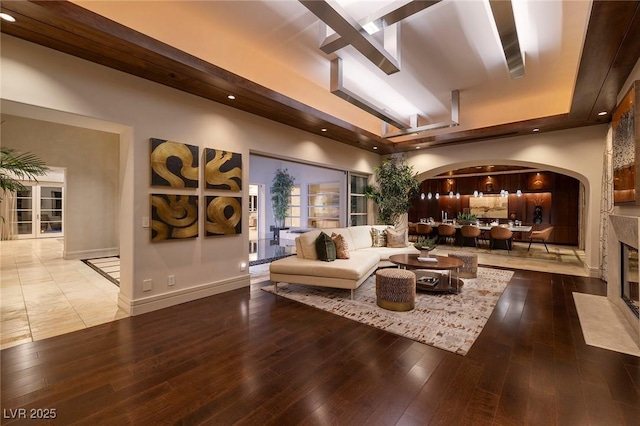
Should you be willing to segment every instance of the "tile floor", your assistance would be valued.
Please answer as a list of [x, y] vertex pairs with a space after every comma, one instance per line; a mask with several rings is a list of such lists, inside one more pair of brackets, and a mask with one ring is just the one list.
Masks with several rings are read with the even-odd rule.
[[47, 239], [0, 241], [0, 333], [0, 349], [71, 332], [126, 317], [126, 313], [117, 307], [118, 287], [80, 260], [62, 260], [63, 243], [61, 239]]
[[[1, 324], [0, 349], [71, 332], [126, 317], [126, 313], [117, 307], [118, 287], [82, 261], [62, 259], [63, 244], [61, 239], [41, 239], [35, 240], [0, 241], [0, 320]], [[527, 249], [516, 244], [515, 250], [510, 253], [499, 251], [495, 253], [485, 253], [478, 251], [479, 263], [486, 265], [550, 272], [581, 276], [586, 275], [582, 265], [584, 252], [573, 248], [556, 246], [549, 249], [557, 252], [556, 260], [540, 259], [531, 256], [544, 247], [533, 247], [527, 257], [521, 257]], [[268, 264], [250, 266], [251, 283], [268, 280]], [[441, 254], [461, 249], [441, 244], [437, 249]], [[116, 267], [111, 260], [108, 267]]]

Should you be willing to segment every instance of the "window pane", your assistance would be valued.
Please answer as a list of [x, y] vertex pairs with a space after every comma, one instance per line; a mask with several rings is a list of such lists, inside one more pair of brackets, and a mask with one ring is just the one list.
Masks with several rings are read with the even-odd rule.
[[365, 197], [361, 196], [356, 196], [352, 195], [351, 198], [351, 213], [366, 213], [367, 209], [367, 201]]
[[28, 222], [32, 221], [33, 215], [32, 216], [32, 211], [17, 211], [17, 220], [20, 222]]
[[17, 228], [18, 226], [18, 234], [31, 234], [32, 232], [32, 223], [30, 222], [24, 222], [22, 223], [18, 223]]
[[364, 194], [365, 192], [367, 181], [367, 177], [355, 176], [351, 175], [351, 193]]
[[367, 217], [362, 215], [354, 215], [352, 216], [351, 217], [351, 226], [356, 226], [367, 225]]

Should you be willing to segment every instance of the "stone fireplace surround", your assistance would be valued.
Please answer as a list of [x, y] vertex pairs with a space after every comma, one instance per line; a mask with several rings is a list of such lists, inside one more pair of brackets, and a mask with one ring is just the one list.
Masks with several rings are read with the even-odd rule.
[[608, 255], [607, 290], [607, 299], [620, 310], [635, 332], [632, 337], [640, 348], [640, 321], [622, 299], [621, 294], [621, 242], [637, 249], [640, 249], [640, 217], [615, 215], [610, 215], [609, 218]]

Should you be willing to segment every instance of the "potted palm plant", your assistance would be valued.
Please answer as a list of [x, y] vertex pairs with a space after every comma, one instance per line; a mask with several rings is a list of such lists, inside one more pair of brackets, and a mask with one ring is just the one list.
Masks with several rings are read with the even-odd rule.
[[[4, 201], [2, 197], [7, 192], [16, 192], [26, 189], [20, 181], [32, 180], [37, 181], [36, 177], [44, 175], [50, 170], [39, 157], [32, 153], [21, 153], [11, 148], [0, 147], [0, 189], [2, 193], [0, 197], [0, 202]], [[4, 216], [0, 215], [0, 219], [4, 222]]]
[[288, 173], [287, 169], [277, 169], [271, 185], [271, 199], [274, 216], [275, 224], [272, 228], [274, 232], [274, 238], [278, 239], [280, 229], [284, 229], [284, 224], [290, 204], [290, 199], [295, 180], [293, 176]]
[[36, 177], [45, 175], [49, 169], [41, 159], [34, 154], [30, 153], [21, 153], [11, 148], [3, 147], [0, 150], [0, 189], [13, 192], [26, 189], [19, 180], [32, 180], [37, 181]]

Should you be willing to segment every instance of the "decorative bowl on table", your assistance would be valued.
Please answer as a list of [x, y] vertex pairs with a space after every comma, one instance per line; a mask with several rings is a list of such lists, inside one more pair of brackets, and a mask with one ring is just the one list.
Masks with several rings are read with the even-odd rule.
[[431, 252], [436, 248], [436, 238], [431, 238], [420, 236], [416, 242], [414, 243], [414, 247], [421, 251], [418, 260], [425, 258], [431, 258], [432, 256]]
[[431, 252], [436, 248], [435, 246], [433, 247], [424, 248], [420, 249], [420, 257], [427, 258], [431, 257]]

